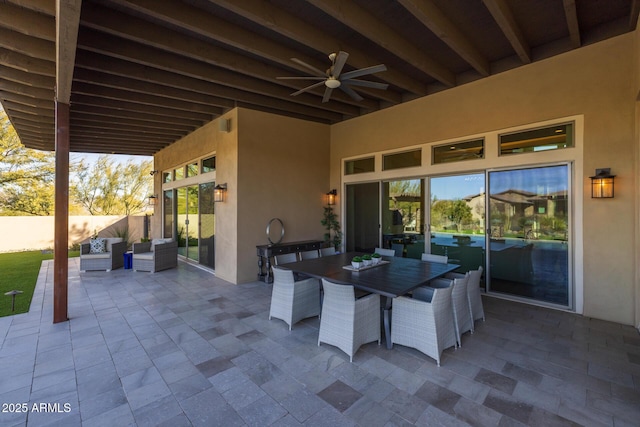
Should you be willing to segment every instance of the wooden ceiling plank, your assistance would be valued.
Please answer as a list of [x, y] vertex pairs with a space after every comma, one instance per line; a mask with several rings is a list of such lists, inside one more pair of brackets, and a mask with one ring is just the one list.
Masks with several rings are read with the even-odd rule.
[[184, 132], [190, 129], [176, 129], [172, 127], [168, 128], [160, 128], [154, 125], [149, 125], [145, 126], [141, 125], [136, 125], [124, 122], [117, 123], [114, 121], [109, 121], [85, 119], [81, 118], [77, 119], [71, 119], [71, 124], [82, 128], [103, 129], [117, 129], [123, 131], [127, 131], [149, 133], [156, 133], [170, 136], [174, 138], [179, 137], [184, 134]]
[[165, 136], [149, 135], [133, 132], [128, 132], [125, 134], [112, 132], [108, 130], [103, 130], [95, 129], [97, 130], [81, 129], [71, 129], [70, 133], [72, 138], [79, 137], [93, 137], [100, 138], [98, 137], [108, 138], [114, 141], [136, 141], [136, 143], [143, 142], [149, 142], [154, 143], [156, 142], [171, 143], [175, 141], [175, 139]]
[[76, 60], [77, 67], [101, 71], [107, 73], [122, 76], [136, 80], [144, 80], [162, 85], [205, 94], [227, 98], [233, 101], [235, 105], [240, 102], [267, 107], [272, 106], [284, 112], [301, 112], [309, 116], [314, 116], [334, 122], [341, 121], [343, 117], [342, 114], [333, 112], [304, 104], [295, 103], [290, 97], [284, 100], [246, 91], [199, 79], [131, 62], [117, 58], [110, 58], [96, 53], [79, 50]]
[[196, 112], [209, 115], [214, 114], [219, 115], [223, 113], [222, 108], [216, 106], [189, 102], [170, 98], [159, 95], [153, 95], [148, 93], [132, 92], [125, 90], [76, 81], [74, 84], [74, 93], [101, 98], [133, 102], [151, 106], [160, 105], [169, 108], [190, 112]]
[[571, 42], [572, 48], [579, 48], [581, 45], [581, 40], [579, 24], [578, 20], [576, 7], [575, 0], [563, 0], [563, 4], [565, 13], [566, 20]]
[[255, 79], [184, 57], [133, 42], [127, 43], [122, 43], [122, 39], [92, 30], [81, 28], [80, 33], [87, 32], [80, 39], [81, 47], [95, 52], [136, 63], [195, 78], [216, 83], [225, 86], [229, 86], [246, 91], [277, 98], [322, 109], [326, 109], [350, 116], [357, 116], [361, 113], [360, 108], [342, 103], [333, 103], [329, 106], [319, 103], [317, 97], [310, 95], [303, 95], [296, 97], [291, 97], [289, 90], [280, 85]]
[[21, 95], [44, 100], [53, 100], [53, 92], [49, 89], [44, 89], [30, 86], [4, 79], [4, 75], [0, 74], [0, 90], [10, 93]]
[[53, 97], [50, 99], [44, 99], [34, 98], [30, 96], [12, 93], [0, 89], [0, 98], [13, 101], [15, 103], [36, 108], [53, 111], [54, 107]]
[[489, 63], [468, 38], [461, 33], [457, 28], [442, 12], [432, 1], [428, 0], [398, 0], [409, 12], [453, 50], [457, 54], [473, 67], [477, 72], [483, 76], [488, 76], [490, 73], [490, 67]]
[[6, 49], [21, 53], [29, 56], [35, 58], [53, 62], [55, 61], [55, 43], [53, 42], [25, 35], [19, 32], [6, 28], [0, 27], [0, 46]]
[[55, 17], [55, 2], [50, 0], [8, 0], [7, 2], [23, 8], [29, 9], [29, 10], [53, 17]]
[[456, 79], [453, 73], [433, 60], [423, 52], [364, 9], [352, 2], [344, 2], [340, 0], [307, 0], [319, 9], [363, 35], [372, 41], [415, 67], [448, 87], [456, 86]]
[[4, 98], [0, 96], [2, 99], [2, 103], [5, 109], [5, 111], [13, 113], [19, 112], [37, 117], [54, 118], [54, 113], [53, 108], [45, 108], [35, 107], [23, 104], [16, 102], [9, 98]]
[[[343, 50], [349, 53], [349, 65], [359, 69], [379, 63], [379, 60], [342, 40], [331, 36], [329, 32], [313, 27], [306, 22], [274, 6], [267, 10], [261, 0], [245, 0], [241, 2], [230, 0], [209, 0], [210, 2], [233, 12], [257, 24], [262, 25], [277, 33], [315, 49], [320, 52], [327, 53]], [[385, 73], [375, 76], [382, 80], [417, 95], [426, 95], [428, 91], [425, 85], [393, 69], [388, 69]], [[386, 95], [385, 100], [396, 103], [401, 101], [393, 91], [393, 99]], [[295, 67], [301, 71], [305, 71], [298, 66], [290, 63], [280, 61], [283, 65]]]
[[483, 3], [489, 11], [505, 36], [522, 62], [527, 64], [532, 62], [531, 50], [507, 3], [503, 0], [483, 0]]
[[74, 77], [74, 82], [80, 82], [139, 93], [155, 94], [172, 99], [181, 101], [201, 104], [209, 106], [216, 106], [224, 108], [233, 108], [235, 105], [234, 101], [226, 98], [218, 97], [199, 92], [190, 91], [166, 85], [162, 85], [144, 80], [136, 80], [126, 77], [105, 73], [98, 71], [91, 71], [81, 67], [76, 66]]
[[47, 61], [31, 57], [27, 55], [2, 48], [0, 48], [0, 64], [26, 72], [51, 77], [55, 77], [55, 62]]
[[96, 127], [102, 126], [109, 127], [126, 127], [131, 126], [143, 129], [153, 129], [165, 132], [169, 134], [181, 134], [192, 131], [194, 126], [186, 124], [184, 125], [172, 123], [166, 123], [136, 118], [113, 116], [106, 116], [103, 114], [96, 114], [92, 111], [74, 110], [74, 115], [71, 119], [71, 123], [86, 123], [94, 125]]
[[4, 1], [0, 3], [0, 27], [8, 28], [28, 36], [34, 37], [52, 42], [56, 41], [56, 22], [54, 17], [45, 15], [26, 8], [17, 6]]
[[155, 106], [137, 103], [136, 102], [103, 98], [97, 96], [74, 93], [72, 99], [75, 104], [80, 105], [90, 105], [103, 107], [125, 111], [145, 113], [170, 118], [180, 119], [182, 121], [186, 120], [195, 124], [212, 119], [212, 114], [208, 114], [195, 112], [188, 112], [167, 107]]
[[[276, 78], [282, 74], [282, 70], [268, 64], [206, 42], [122, 13], [105, 8], [96, 6], [86, 10], [83, 14], [83, 25], [96, 30], [101, 31], [159, 49], [206, 63], [258, 79], [288, 87], [297, 91], [298, 87], [294, 82], [280, 81]], [[371, 109], [378, 109], [379, 105], [372, 101], [361, 103], [356, 102], [348, 96], [344, 95], [338, 98], [341, 102]], [[209, 31], [216, 25], [209, 25], [205, 27]], [[172, 17], [179, 13], [174, 10]], [[255, 42], [255, 35], [250, 39]], [[199, 16], [206, 15], [201, 11]], [[180, 25], [188, 25], [185, 21]], [[186, 7], [182, 6], [181, 11]]]
[[25, 85], [45, 89], [49, 89], [53, 94], [53, 88], [55, 84], [55, 78], [26, 72], [15, 68], [11, 68], [0, 64], [0, 74], [4, 79]]
[[32, 123], [35, 125], [44, 125], [42, 126], [54, 125], [55, 121], [53, 117], [36, 116], [18, 111], [13, 111], [11, 115], [11, 119], [19, 120], [28, 123]]
[[160, 115], [148, 112], [148, 110], [141, 111], [137, 110], [118, 108], [118, 103], [112, 103], [115, 105], [96, 105], [95, 101], [89, 99], [84, 104], [82, 98], [77, 104], [71, 103], [71, 112], [75, 114], [82, 113], [93, 115], [97, 117], [100, 116], [126, 118], [130, 118], [147, 121], [152, 123], [171, 124], [190, 127], [193, 131], [202, 124], [202, 121], [190, 119], [177, 118], [174, 116]]

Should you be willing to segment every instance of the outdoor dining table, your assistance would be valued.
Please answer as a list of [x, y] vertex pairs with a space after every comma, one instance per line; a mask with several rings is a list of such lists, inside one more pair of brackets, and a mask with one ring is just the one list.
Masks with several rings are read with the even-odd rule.
[[392, 348], [390, 331], [391, 325], [391, 308], [393, 299], [406, 294], [419, 287], [428, 285], [431, 280], [441, 277], [459, 267], [457, 264], [445, 264], [400, 257], [383, 257], [384, 262], [379, 265], [357, 271], [346, 267], [351, 267], [351, 261], [354, 256], [364, 254], [359, 252], [348, 252], [329, 256], [303, 260], [298, 262], [283, 264], [279, 267], [290, 269], [296, 273], [320, 279], [324, 278], [332, 282], [353, 286], [362, 291], [379, 294], [382, 300], [384, 329], [387, 348]]

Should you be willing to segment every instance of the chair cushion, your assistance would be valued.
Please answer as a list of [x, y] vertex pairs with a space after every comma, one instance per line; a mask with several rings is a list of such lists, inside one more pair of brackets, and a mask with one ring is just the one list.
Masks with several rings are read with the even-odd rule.
[[133, 259], [145, 260], [152, 260], [155, 258], [154, 257], [153, 253], [149, 252], [146, 252], [142, 253], [133, 254]]
[[106, 252], [111, 252], [113, 242], [114, 243], [118, 243], [123, 241], [123, 238], [119, 237], [109, 237], [111, 238], [106, 238], [104, 239], [106, 244]]
[[151, 244], [151, 249], [150, 249], [153, 253], [154, 247], [155, 245], [168, 243], [173, 241], [173, 239], [171, 238], [159, 238], [155, 239], [152, 239]]
[[104, 238], [97, 238], [95, 239], [91, 239], [90, 242], [90, 254], [96, 254], [105, 253], [106, 251], [106, 242]]
[[111, 254], [107, 252], [102, 252], [104, 253], [96, 253], [92, 254], [92, 253], [82, 255], [82, 258], [87, 259], [109, 259], [111, 256]]

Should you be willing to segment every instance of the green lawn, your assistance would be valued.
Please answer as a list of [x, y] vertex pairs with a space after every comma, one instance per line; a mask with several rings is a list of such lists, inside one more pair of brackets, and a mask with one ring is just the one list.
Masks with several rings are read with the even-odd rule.
[[[20, 313], [28, 312], [42, 261], [54, 258], [52, 253], [44, 253], [41, 251], [28, 251], [26, 252], [6, 253], [0, 254], [0, 317]], [[11, 312], [11, 296], [5, 296], [4, 293], [12, 290], [18, 290], [23, 291], [23, 294], [17, 295], [15, 301], [15, 311]], [[69, 257], [75, 257], [79, 256], [79, 251], [69, 252]]]

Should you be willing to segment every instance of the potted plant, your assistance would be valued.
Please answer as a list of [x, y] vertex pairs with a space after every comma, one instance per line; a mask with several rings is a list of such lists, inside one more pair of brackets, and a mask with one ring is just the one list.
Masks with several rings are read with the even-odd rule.
[[342, 234], [337, 214], [333, 211], [333, 207], [329, 205], [324, 208], [324, 214], [321, 223], [325, 228], [324, 239], [328, 246], [332, 246], [338, 251], [342, 242]]
[[353, 268], [358, 269], [360, 269], [363, 265], [363, 261], [361, 257], [359, 256], [355, 256], [354, 258], [353, 256], [351, 263]]
[[382, 259], [381, 255], [377, 253], [373, 253], [372, 255], [371, 253], [371, 257], [373, 265], [375, 265], [379, 264]]
[[372, 258], [371, 255], [367, 254], [366, 254], [362, 256], [362, 259], [364, 266], [369, 266], [373, 264]]

